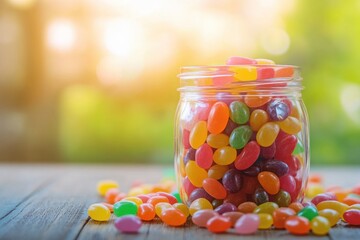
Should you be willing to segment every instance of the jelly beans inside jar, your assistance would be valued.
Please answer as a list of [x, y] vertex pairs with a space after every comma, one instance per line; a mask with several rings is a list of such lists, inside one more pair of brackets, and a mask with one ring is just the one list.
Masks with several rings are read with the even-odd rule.
[[258, 205], [271, 201], [281, 207], [287, 207], [293, 202], [299, 202], [303, 200], [309, 169], [309, 133], [307, 112], [301, 97], [302, 83], [299, 67], [288, 65], [276, 65], [270, 60], [233, 57], [227, 61], [227, 65], [211, 66], [195, 66], [183, 67], [179, 75], [180, 81], [180, 99], [177, 110], [175, 128], [175, 165], [178, 188], [183, 202], [189, 206], [193, 205], [200, 209], [214, 209], [226, 203], [236, 207], [245, 202], [253, 202]]

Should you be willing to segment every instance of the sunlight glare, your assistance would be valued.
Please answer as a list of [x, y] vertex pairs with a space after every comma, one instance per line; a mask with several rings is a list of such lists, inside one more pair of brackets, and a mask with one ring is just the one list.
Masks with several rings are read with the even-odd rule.
[[360, 85], [356, 84], [346, 84], [341, 91], [340, 99], [343, 107], [346, 113], [351, 120], [360, 125]]
[[61, 20], [63, 19], [59, 20], [56, 20], [52, 22], [48, 25], [47, 32], [47, 42], [49, 46], [53, 49], [57, 51], [67, 51], [71, 49], [72, 49], [75, 44], [77, 36], [76, 30], [74, 25], [71, 21], [67, 20]]

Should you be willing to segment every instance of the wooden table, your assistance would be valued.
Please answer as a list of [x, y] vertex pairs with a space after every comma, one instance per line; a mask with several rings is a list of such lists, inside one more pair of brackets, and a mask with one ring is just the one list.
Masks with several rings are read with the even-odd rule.
[[[0, 169], [0, 240], [7, 239], [11, 240], [22, 239], [107, 239], [199, 239], [292, 239], [296, 238], [307, 239], [360, 239], [360, 227], [348, 227], [343, 224], [331, 230], [329, 236], [317, 237], [312, 235], [296, 237], [283, 230], [266, 230], [258, 231], [256, 235], [246, 236], [240, 236], [232, 233], [222, 234], [211, 234], [207, 230], [198, 228], [189, 222], [184, 227], [178, 228], [164, 226], [161, 222], [157, 221], [143, 225], [139, 234], [119, 234], [113, 225], [113, 219], [108, 223], [98, 223], [89, 219], [87, 215], [87, 209], [90, 204], [101, 201], [96, 192], [96, 182], [102, 179], [113, 179], [119, 181], [123, 190], [129, 189], [131, 182], [139, 179], [145, 182], [154, 183], [158, 182], [163, 175], [164, 169], [172, 167], [139, 165], [114, 165], [110, 166], [96, 165], [9, 165], [1, 164]], [[360, 167], [335, 167], [333, 168], [314, 168], [314, 171], [324, 175], [326, 185], [332, 185], [353, 186], [360, 181]]]

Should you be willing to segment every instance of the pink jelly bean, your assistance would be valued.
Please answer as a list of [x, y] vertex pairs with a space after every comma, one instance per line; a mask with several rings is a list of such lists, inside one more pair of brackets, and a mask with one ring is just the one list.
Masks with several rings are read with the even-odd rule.
[[212, 166], [213, 160], [213, 151], [211, 147], [206, 143], [205, 143], [202, 145], [196, 150], [195, 159], [196, 162], [201, 168], [208, 169]]
[[360, 226], [360, 210], [358, 209], [350, 209], [346, 211], [345, 211], [343, 215], [344, 220], [350, 225]]
[[178, 201], [172, 194], [165, 192], [157, 192], [156, 195], [161, 196], [162, 196], [166, 197], [169, 201], [170, 204], [174, 204], [179, 202]]
[[183, 137], [182, 139], [184, 148], [187, 149], [189, 149], [191, 147], [190, 144], [189, 140], [190, 132], [189, 130], [185, 129], [183, 129]]
[[115, 227], [116, 227], [118, 231], [125, 233], [137, 233], [141, 227], [142, 225], [142, 223], [139, 217], [131, 215], [127, 215], [116, 219], [115, 222]]
[[201, 102], [200, 104], [199, 102], [195, 108], [195, 115], [196, 115], [198, 120], [201, 121], [206, 121], [208, 118], [210, 110], [211, 110], [212, 104], [208, 102]]
[[183, 186], [185, 191], [188, 196], [190, 195], [192, 191], [196, 188], [190, 181], [188, 177], [186, 176], [183, 181]]
[[275, 154], [275, 159], [284, 159], [287, 157], [291, 156], [291, 155], [295, 148], [297, 143], [297, 137], [294, 135], [288, 135], [283, 138], [276, 143], [277, 149], [276, 153]]
[[203, 210], [199, 210], [194, 213], [192, 217], [192, 222], [196, 225], [200, 227], [206, 227], [208, 220], [215, 216], [219, 216], [219, 214], [213, 210], [205, 209]]
[[270, 79], [274, 77], [275, 73], [274, 69], [271, 67], [261, 67], [257, 69], [257, 79], [260, 80], [266, 79]]
[[243, 235], [247, 235], [252, 234], [256, 232], [258, 228], [260, 220], [259, 219], [259, 215], [250, 213], [251, 214], [245, 214], [237, 220], [234, 227], [236, 232]]
[[258, 158], [260, 154], [260, 147], [257, 143], [256, 141], [249, 141], [251, 142], [247, 143], [241, 152], [237, 157], [235, 161], [235, 167], [239, 170], [244, 170], [248, 168], [252, 165], [254, 164], [254, 163]]
[[254, 59], [244, 57], [240, 57], [235, 56], [231, 57], [227, 60], [226, 64], [229, 65], [240, 65], [253, 64], [257, 64], [257, 61]]
[[296, 182], [294, 177], [289, 174], [288, 174], [279, 178], [280, 182], [280, 188], [286, 191], [291, 194], [292, 193], [296, 190]]
[[329, 193], [322, 193], [315, 196], [311, 201], [314, 205], [316, 205], [321, 202], [323, 201], [330, 200], [337, 200], [335, 194], [333, 193], [327, 192]]

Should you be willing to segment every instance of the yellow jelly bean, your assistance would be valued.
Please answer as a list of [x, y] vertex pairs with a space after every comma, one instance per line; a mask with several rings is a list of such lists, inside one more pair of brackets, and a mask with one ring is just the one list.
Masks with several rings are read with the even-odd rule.
[[237, 153], [236, 149], [228, 146], [226, 146], [216, 150], [213, 156], [213, 159], [216, 164], [221, 165], [228, 165], [234, 162], [236, 158], [237, 154]]
[[260, 213], [258, 214], [259, 220], [259, 224], [258, 229], [268, 229], [272, 226], [273, 222], [273, 218], [272, 215], [271, 215], [267, 213]]
[[208, 171], [208, 177], [213, 178], [218, 180], [221, 179], [228, 170], [230, 168], [226, 165], [220, 165], [214, 164]]
[[174, 206], [173, 207], [177, 209], [182, 212], [185, 216], [186, 217], [188, 217], [190, 213], [189, 210], [189, 209], [185, 204], [181, 203], [176, 203], [172, 205]]
[[119, 184], [116, 181], [112, 180], [101, 180], [103, 181], [99, 181], [97, 185], [97, 189], [98, 193], [102, 196], [105, 196], [106, 193], [109, 189], [114, 188], [119, 188]]
[[193, 185], [197, 187], [201, 187], [202, 185], [203, 180], [208, 177], [207, 171], [197, 165], [196, 162], [191, 160], [186, 164], [185, 169], [186, 174]]
[[107, 221], [109, 220], [111, 216], [111, 212], [110, 211], [105, 205], [98, 203], [97, 203], [89, 206], [88, 210], [88, 214], [91, 219], [98, 221]]
[[332, 209], [338, 211], [341, 217], [343, 214], [349, 207], [347, 204], [342, 203], [335, 200], [325, 200], [327, 201], [323, 201], [317, 204], [317, 206], [316, 206], [318, 210], [328, 209]]
[[283, 121], [279, 121], [278, 123], [280, 127], [281, 130], [288, 134], [296, 134], [301, 131], [302, 127], [300, 120], [294, 117], [290, 116], [289, 116]]
[[280, 130], [279, 126], [275, 123], [271, 122], [267, 122], [260, 128], [256, 135], [256, 139], [258, 144], [263, 147], [268, 147], [273, 144]]
[[125, 200], [133, 202], [139, 207], [142, 203], [143, 205], [143, 202], [140, 198], [133, 196], [129, 197], [126, 197], [121, 200]]
[[242, 65], [244, 66], [232, 66], [228, 69], [233, 72], [234, 72], [234, 75], [235, 81], [252, 81], [257, 79], [257, 68], [252, 66]]
[[212, 205], [207, 199], [203, 198], [199, 198], [195, 200], [190, 204], [189, 211], [191, 216], [192, 215], [196, 212], [200, 210], [209, 209], [211, 209], [212, 211], [213, 207]]
[[190, 133], [189, 141], [192, 148], [197, 149], [206, 141], [207, 137], [207, 131], [208, 133], [207, 127], [207, 123], [204, 121], [198, 121], [192, 129]]
[[267, 112], [261, 109], [257, 109], [253, 111], [250, 116], [250, 126], [253, 131], [258, 131], [265, 123], [269, 121], [269, 118]]
[[319, 216], [321, 216], [327, 218], [331, 227], [335, 226], [338, 222], [340, 219], [340, 215], [338, 211], [331, 209], [325, 209], [318, 211]]
[[313, 218], [310, 223], [312, 232], [316, 235], [326, 235], [330, 230], [330, 224], [327, 218], [321, 216], [317, 216]]
[[306, 189], [305, 193], [306, 197], [311, 199], [315, 197], [317, 195], [325, 192], [325, 191], [324, 187], [320, 184], [309, 184], [307, 188]]
[[228, 145], [229, 143], [229, 136], [225, 134], [209, 134], [207, 138], [207, 144], [213, 148], [220, 148]]

